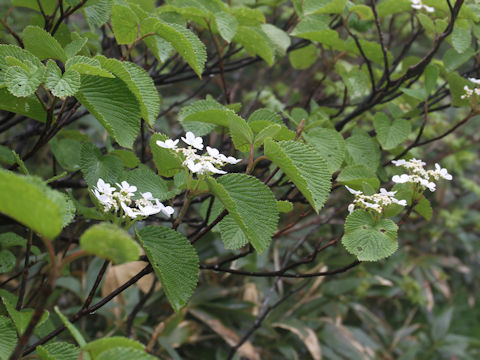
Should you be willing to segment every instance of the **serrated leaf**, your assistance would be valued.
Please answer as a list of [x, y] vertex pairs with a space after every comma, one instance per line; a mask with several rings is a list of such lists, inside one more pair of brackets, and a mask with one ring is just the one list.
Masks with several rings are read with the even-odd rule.
[[361, 132], [357, 132], [345, 140], [346, 154], [346, 160], [348, 164], [356, 165], [360, 164], [370, 168], [375, 171], [376, 171], [379, 165], [380, 159], [380, 151], [377, 144], [368, 134]]
[[71, 343], [61, 342], [55, 343], [50, 343], [46, 345], [40, 345], [36, 347], [36, 351], [40, 359], [41, 360], [78, 360], [80, 353], [80, 349]]
[[285, 125], [284, 124], [282, 120], [282, 116], [270, 109], [266, 108], [261, 108], [263, 109], [258, 109], [251, 114], [248, 118], [247, 121], [248, 123], [256, 121], [267, 121], [281, 125]]
[[0, 251], [0, 274], [5, 273], [7, 273], [11, 271], [15, 268], [16, 262], [16, 257], [8, 250], [4, 249]]
[[220, 232], [223, 244], [226, 249], [234, 250], [242, 247], [248, 243], [248, 239], [244, 232], [238, 224], [231, 215], [227, 215], [218, 225]]
[[254, 136], [252, 130], [245, 120], [239, 116], [230, 113], [228, 114], [230, 134], [232, 138], [234, 144], [237, 149], [243, 152], [246, 152], [250, 150], [250, 146], [253, 142], [253, 138]]
[[297, 187], [317, 213], [323, 206], [330, 192], [331, 180], [330, 174], [327, 163], [318, 152], [306, 145], [292, 141], [282, 141], [277, 143], [272, 140], [267, 139], [264, 144], [264, 149], [265, 155], [281, 169]]
[[34, 177], [17, 175], [12, 172], [0, 169], [0, 187], [2, 190], [0, 193], [0, 212], [14, 219], [44, 236], [50, 239], [55, 238], [62, 230], [66, 209], [65, 199], [62, 194], [49, 188], [39, 179]]
[[79, 330], [70, 322], [66, 316], [62, 314], [58, 307], [59, 306], [54, 306], [54, 310], [62, 322], [69, 331], [70, 333], [74, 338], [80, 347], [86, 346], [86, 342], [83, 336]]
[[428, 221], [430, 220], [433, 214], [433, 210], [429, 201], [429, 200], [424, 197], [423, 196], [414, 208], [414, 210]]
[[[269, 245], [272, 237], [277, 227], [278, 219], [278, 210], [275, 198], [271, 191], [267, 186], [257, 179], [251, 176], [243, 174], [228, 174], [215, 179], [208, 177], [206, 180], [211, 193], [215, 195], [221, 202], [232, 218], [248, 240], [259, 253], [263, 252]], [[231, 233], [235, 230], [230, 229]]]
[[62, 98], [73, 96], [79, 89], [81, 84], [81, 80], [80, 75], [77, 71], [70, 69], [66, 70], [64, 74], [61, 73], [61, 71], [55, 63], [54, 61], [50, 60], [47, 63], [45, 74], [45, 87], [51, 90], [52, 94], [57, 97]]
[[375, 173], [372, 169], [360, 164], [361, 165], [357, 165], [345, 166], [337, 177], [337, 181], [342, 184], [346, 185], [354, 189], [361, 190], [364, 183], [368, 184], [370, 186], [375, 189], [379, 189], [380, 183]]
[[261, 28], [263, 32], [270, 40], [274, 47], [276, 51], [280, 56], [284, 56], [287, 50], [291, 43], [290, 37], [286, 32], [275, 26], [271, 24], [261, 24]]
[[348, 252], [356, 256], [361, 261], [378, 261], [391, 255], [398, 249], [397, 236], [397, 232], [398, 226], [392, 221], [388, 219], [375, 220], [370, 213], [363, 210], [356, 210], [347, 217], [345, 224], [345, 233], [342, 238], [342, 242]]
[[444, 64], [447, 71], [452, 71], [456, 69], [465, 63], [473, 56], [474, 56], [475, 52], [472, 48], [469, 48], [460, 54], [454, 49], [450, 49], [446, 51], [442, 59]]
[[345, 142], [341, 134], [333, 129], [319, 128], [315, 128], [304, 133], [303, 136], [307, 143], [313, 147], [327, 162], [329, 170], [332, 173], [339, 169], [343, 162], [345, 155]]
[[289, 52], [289, 60], [293, 68], [300, 70], [303, 70], [308, 68], [314, 64], [317, 61], [318, 57], [317, 53], [318, 51], [314, 45], [311, 44], [304, 47]]
[[401, 119], [395, 119], [392, 123], [386, 114], [382, 113], [377, 113], [374, 118], [374, 122], [375, 130], [377, 134], [377, 139], [383, 148], [387, 150], [392, 149], [396, 147], [400, 144], [407, 138], [410, 133], [411, 128], [411, 124], [407, 120]]
[[274, 52], [275, 48], [272, 42], [260, 27], [244, 26], [239, 26], [236, 34], [233, 41], [243, 46], [247, 53], [253, 56], [257, 55], [263, 59], [270, 66], [272, 66], [274, 62]]
[[317, 13], [326, 14], [341, 14], [346, 6], [347, 0], [304, 0], [303, 5], [303, 10], [305, 15], [312, 14], [319, 14]]
[[138, 29], [137, 24], [140, 22], [137, 16], [128, 6], [124, 6], [119, 4], [114, 4], [111, 13], [111, 17], [112, 27], [116, 40], [119, 45], [126, 44], [132, 44], [137, 38], [138, 33]]
[[106, 351], [101, 353], [99, 357], [95, 360], [133, 360], [131, 359], [140, 360], [157, 360], [158, 358], [149, 354], [144, 351], [136, 349], [119, 347], [119, 348], [110, 349]]
[[107, 154], [102, 156], [100, 151], [96, 146], [89, 142], [84, 142], [81, 147], [80, 152], [80, 168], [85, 180], [89, 186], [95, 186], [99, 178], [101, 178], [106, 182], [112, 184], [124, 179], [118, 179], [123, 170], [123, 165], [121, 160], [116, 156]]
[[258, 133], [255, 137], [254, 142], [254, 148], [258, 148], [258, 147], [262, 146], [265, 139], [269, 137], [271, 138], [275, 138], [277, 134], [281, 131], [282, 128], [281, 125], [276, 124], [272, 124], [268, 126], [267, 126], [260, 131]]
[[156, 274], [160, 281], [170, 303], [174, 310], [178, 311], [185, 305], [195, 290], [198, 281], [199, 261], [198, 256], [194, 248], [186, 238], [178, 232], [168, 228], [159, 226], [146, 226], [137, 233], [139, 240], [143, 247]]
[[0, 315], [0, 359], [8, 359], [11, 354], [15, 348], [18, 340], [16, 331], [14, 326], [11, 320], [7, 316]]
[[[34, 311], [33, 309], [23, 309], [20, 311], [16, 310], [14, 306], [6, 298], [2, 298], [4, 306], [13, 322], [17, 330], [17, 332], [20, 336], [24, 333], [28, 326], [30, 322], [33, 315]], [[38, 326], [45, 322], [48, 319], [49, 315], [48, 311], [44, 311], [42, 316], [37, 325]]]
[[161, 201], [168, 199], [175, 195], [179, 191], [169, 191], [168, 189], [167, 182], [163, 178], [156, 174], [146, 166], [142, 164], [139, 168], [128, 172], [127, 174], [126, 181], [130, 183], [135, 185], [139, 194], [142, 193], [148, 192], [152, 193], [153, 197], [158, 199]]
[[131, 349], [144, 350], [145, 346], [142, 344], [132, 339], [126, 338], [127, 337], [114, 336], [100, 339], [90, 342], [83, 347], [83, 350], [89, 352], [89, 353], [93, 359], [97, 359], [102, 353], [111, 349], [120, 348]]
[[155, 18], [154, 28], [157, 34], [169, 42], [182, 57], [191, 67], [200, 78], [201, 78], [206, 60], [206, 50], [205, 46], [194, 33], [180, 25], [171, 23], [165, 23]]
[[277, 201], [277, 205], [279, 212], [283, 213], [287, 213], [293, 210], [293, 204], [289, 201], [281, 200], [283, 201]]
[[88, 23], [90, 27], [98, 26], [99, 27], [106, 23], [110, 18], [113, 4], [113, 0], [100, 0], [90, 5], [91, 2], [87, 2], [86, 5], [82, 8], [82, 12], [83, 12]]
[[105, 128], [114, 139], [122, 146], [131, 149], [140, 129], [140, 109], [139, 104], [135, 96], [124, 82], [117, 78], [108, 78], [96, 76], [82, 75], [80, 89], [75, 96], [79, 101]]
[[130, 62], [122, 62], [115, 59], [108, 59], [102, 56], [98, 56], [94, 58], [99, 60], [102, 67], [112, 73], [125, 82], [130, 90], [136, 97], [140, 106], [141, 116], [148, 124], [153, 126], [160, 109], [160, 101], [159, 94], [154, 84], [152, 79], [144, 69]]
[[163, 148], [157, 145], [156, 142], [157, 140], [164, 141], [169, 138], [162, 134], [157, 133], [153, 134], [150, 140], [150, 148], [153, 155], [154, 162], [157, 168], [159, 174], [166, 177], [171, 177], [184, 169], [182, 160], [177, 153], [169, 149]]
[[115, 78], [115, 76], [110, 72], [106, 70], [101, 68], [100, 62], [96, 59], [83, 56], [78, 56], [78, 55], [69, 59], [66, 63], [66, 70], [71, 69], [76, 71], [83, 75], [88, 75], [105, 77], [110, 78]]
[[8, 57], [12, 57], [24, 63], [29, 62], [39, 69], [43, 67], [43, 65], [39, 59], [31, 53], [17, 46], [0, 44], [0, 86], [4, 81], [4, 76], [9, 66], [10, 66], [7, 61]]
[[80, 236], [80, 247], [87, 252], [94, 255], [110, 260], [115, 264], [120, 264], [137, 260], [140, 254], [138, 245], [134, 242], [130, 236], [126, 231], [114, 224], [108, 223], [100, 223], [90, 227]]
[[41, 68], [33, 69], [29, 71], [21, 67], [17, 66], [10, 66], [7, 70], [4, 76], [4, 80], [7, 86], [8, 91], [13, 95], [19, 97], [27, 97], [35, 93], [35, 92], [41, 83], [43, 79], [43, 65]]
[[132, 151], [120, 149], [113, 150], [115, 151], [110, 152], [110, 154], [118, 157], [122, 160], [123, 166], [129, 168], [133, 168], [137, 167], [140, 163], [140, 161], [138, 158]]
[[58, 137], [54, 137], [49, 143], [51, 149], [55, 157], [55, 158], [62, 167], [64, 169], [68, 171], [75, 171], [80, 169], [80, 161], [82, 142], [75, 140], [77, 139], [67, 138], [59, 139]]
[[459, 24], [455, 24], [451, 37], [453, 47], [458, 53], [462, 53], [470, 47], [472, 37], [470, 27], [462, 27], [457, 25]]
[[33, 95], [25, 97], [19, 98], [12, 94], [5, 88], [0, 88], [0, 109], [20, 114], [39, 121], [44, 122], [46, 121], [46, 116], [47, 114], [37, 98]]
[[51, 35], [47, 31], [37, 26], [28, 25], [25, 29], [23, 33], [23, 40], [26, 50], [37, 56], [41, 60], [49, 59], [50, 58], [58, 60], [65, 62], [67, 61], [67, 56], [64, 50], [58, 41]]
[[87, 38], [79, 38], [74, 40], [67, 45], [65, 46], [64, 50], [67, 57], [69, 59], [78, 54], [86, 44], [87, 44], [88, 40]]
[[235, 17], [228, 13], [223, 11], [214, 14], [215, 23], [218, 30], [223, 39], [229, 43], [230, 43], [236, 34], [238, 27], [238, 22]]
[[25, 247], [27, 242], [24, 238], [15, 233], [11, 232], [5, 232], [7, 233], [0, 234], [0, 246], [3, 248], [18, 246]]
[[295, 132], [289, 129], [285, 125], [281, 125], [265, 120], [255, 120], [253, 121], [249, 121], [248, 123], [250, 127], [254, 133], [260, 133], [268, 127], [275, 125], [280, 125], [280, 130], [272, 138], [279, 141], [284, 140], [292, 140], [296, 137]]
[[329, 29], [329, 15], [323, 15], [317, 14], [319, 15], [312, 15], [304, 17], [297, 25], [290, 34], [298, 37], [307, 38], [314, 37], [322, 31]]

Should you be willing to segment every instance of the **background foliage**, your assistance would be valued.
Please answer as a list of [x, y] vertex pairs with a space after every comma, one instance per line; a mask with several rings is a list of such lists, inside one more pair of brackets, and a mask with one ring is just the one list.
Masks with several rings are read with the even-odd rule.
[[[478, 53], [480, 6], [477, 1], [426, 0], [414, 8], [409, 0], [354, 1], [340, 0], [169, 0], [13, 0], [0, 2], [0, 252], [0, 360], [34, 356], [41, 359], [241, 359], [477, 359], [480, 352], [480, 314], [478, 289], [480, 198], [478, 149], [480, 120], [477, 106], [480, 95], [464, 96], [479, 76]], [[171, 218], [164, 213], [134, 221], [104, 211], [91, 190], [100, 178], [113, 185], [125, 181], [176, 210]], [[156, 145], [158, 141], [180, 138], [188, 130], [203, 138], [204, 143], [243, 161], [223, 167], [228, 176], [193, 175], [182, 166], [182, 154]], [[436, 162], [453, 174], [453, 182], [438, 181], [436, 192], [414, 193], [411, 186], [393, 183], [390, 177], [401, 173], [391, 162], [401, 158], [421, 158], [431, 169]], [[388, 207], [380, 217], [361, 209], [348, 216], [347, 206], [353, 199], [343, 184], [371, 196], [381, 187], [393, 187], [408, 206]]]

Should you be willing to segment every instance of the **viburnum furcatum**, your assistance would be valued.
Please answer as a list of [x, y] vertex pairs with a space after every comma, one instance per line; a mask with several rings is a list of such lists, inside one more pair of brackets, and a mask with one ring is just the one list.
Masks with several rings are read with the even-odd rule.
[[226, 156], [220, 153], [218, 149], [212, 148], [208, 146], [206, 147], [207, 153], [201, 155], [197, 154], [197, 150], [203, 150], [204, 146], [202, 137], [197, 137], [191, 132], [187, 132], [185, 137], [181, 137], [182, 141], [188, 145], [188, 148], [181, 148], [177, 147], [178, 139], [174, 140], [168, 139], [164, 141], [157, 140], [156, 144], [161, 147], [172, 150], [183, 155], [184, 159], [183, 164], [190, 172], [199, 175], [212, 174], [210, 173], [221, 174], [226, 174], [226, 172], [217, 168], [228, 164], [236, 164], [242, 160], [230, 156]]

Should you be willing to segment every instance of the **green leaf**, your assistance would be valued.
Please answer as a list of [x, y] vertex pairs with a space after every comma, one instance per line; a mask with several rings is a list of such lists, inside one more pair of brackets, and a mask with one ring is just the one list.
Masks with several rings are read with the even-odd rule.
[[235, 220], [231, 215], [227, 215], [218, 225], [220, 232], [222, 240], [226, 249], [234, 250], [242, 247], [248, 243], [248, 239], [244, 232]]
[[49, 188], [44, 182], [35, 177], [17, 175], [12, 172], [0, 169], [0, 187], [2, 190], [0, 193], [0, 212], [14, 219], [44, 236], [47, 238], [52, 239], [58, 235], [62, 229], [66, 208], [65, 199], [62, 194]]
[[313, 13], [318, 14], [318, 13], [325, 14], [342, 14], [347, 2], [346, 0], [304, 0], [303, 7], [304, 15], [313, 14]]
[[45, 74], [45, 87], [51, 90], [53, 95], [60, 98], [65, 98], [74, 95], [79, 89], [81, 84], [81, 80], [80, 75], [76, 70], [69, 69], [62, 75], [61, 71], [55, 63], [54, 61], [50, 60], [47, 63]]
[[145, 346], [135, 340], [126, 338], [126, 337], [115, 336], [113, 337], [109, 337], [96, 340], [86, 344], [83, 348], [84, 351], [88, 351], [93, 359], [97, 359], [102, 353], [108, 350], [118, 348], [144, 350]]
[[198, 279], [198, 267], [199, 261], [198, 256], [194, 248], [186, 238], [178, 232], [168, 228], [159, 226], [146, 226], [140, 230], [137, 234], [140, 241], [156, 274], [160, 281], [170, 303], [175, 311], [179, 311], [185, 305], [195, 290]]
[[50, 15], [54, 12], [56, 4], [56, 0], [11, 0], [12, 6], [19, 7], [24, 7], [40, 12], [39, 4], [41, 4], [44, 11], [45, 11], [46, 15]]
[[473, 56], [474, 56], [475, 52], [472, 48], [469, 48], [460, 54], [454, 49], [450, 49], [446, 51], [442, 59], [444, 64], [447, 71], [451, 71], [455, 70], [459, 67], [465, 63]]
[[256, 120], [252, 121], [249, 121], [248, 124], [254, 133], [258, 133], [259, 134], [268, 127], [275, 125], [279, 125], [280, 129], [272, 138], [279, 141], [284, 140], [293, 140], [296, 136], [295, 132], [290, 130], [284, 125], [280, 125], [274, 122], [265, 120]]
[[8, 90], [4, 88], [0, 88], [0, 109], [16, 113], [42, 122], [46, 122], [46, 112], [37, 98], [33, 95], [25, 97], [19, 98], [11, 94]]
[[267, 138], [264, 145], [264, 149], [265, 155], [281, 169], [297, 187], [317, 213], [323, 206], [330, 192], [331, 180], [330, 173], [327, 163], [320, 154], [311, 147], [294, 141], [282, 141], [277, 143]]
[[4, 81], [4, 77], [6, 72], [10, 65], [7, 61], [8, 57], [12, 57], [20, 61], [25, 64], [25, 63], [29, 62], [39, 69], [43, 67], [43, 65], [39, 59], [31, 53], [17, 46], [11, 45], [6, 45], [0, 44], [0, 86]]
[[111, 21], [113, 30], [116, 40], [119, 45], [126, 44], [132, 44], [137, 39], [138, 31], [137, 24], [140, 22], [137, 16], [128, 6], [124, 6], [119, 4], [114, 4], [111, 14]]
[[283, 201], [277, 201], [277, 205], [279, 212], [284, 213], [288, 213], [293, 210], [293, 205], [290, 201], [286, 201], [282, 200]]
[[120, 264], [137, 260], [140, 254], [138, 245], [134, 242], [126, 231], [114, 224], [108, 223], [100, 223], [90, 227], [84, 232], [80, 238], [80, 247], [87, 252], [100, 257], [110, 260], [115, 264]]
[[177, 173], [184, 170], [183, 162], [179, 155], [175, 152], [169, 149], [163, 148], [157, 145], [156, 142], [157, 140], [164, 141], [169, 138], [162, 134], [157, 133], [153, 134], [150, 140], [150, 148], [153, 155], [154, 162], [157, 168], [159, 174], [166, 177], [172, 177]]
[[275, 50], [279, 55], [284, 56], [287, 50], [291, 43], [290, 37], [286, 32], [275, 26], [271, 24], [262, 24], [260, 27], [263, 32], [270, 40]]
[[235, 17], [226, 12], [222, 11], [214, 14], [215, 18], [215, 23], [218, 30], [223, 39], [229, 43], [230, 43], [236, 34], [238, 27], [238, 22]]
[[134, 142], [140, 129], [140, 111], [139, 104], [135, 96], [124, 82], [117, 78], [109, 78], [94, 76], [82, 75], [81, 85], [80, 89], [75, 96], [79, 101], [91, 114], [95, 116], [115, 140], [123, 147], [132, 148]]
[[[17, 330], [17, 332], [20, 336], [24, 333], [28, 326], [30, 322], [33, 315], [34, 311], [33, 309], [24, 309], [18, 312], [15, 308], [6, 298], [2, 298], [5, 307]], [[38, 326], [45, 322], [48, 319], [49, 315], [48, 311], [44, 311], [42, 316], [37, 325]]]
[[291, 35], [295, 36], [309, 39], [314, 40], [315, 37], [323, 31], [329, 30], [329, 16], [325, 15], [319, 15], [312, 15], [304, 17], [297, 25], [291, 33]]
[[[171, 23], [165, 23], [157, 19], [154, 19], [154, 28], [156, 33], [170, 43], [182, 57], [191, 67], [200, 78], [201, 78], [206, 60], [206, 50], [205, 46], [194, 33], [180, 25]], [[150, 17], [147, 21], [152, 21]]]
[[289, 52], [289, 59], [292, 67], [299, 70], [303, 70], [308, 68], [316, 62], [318, 58], [317, 52], [319, 51], [317, 49], [314, 45], [310, 44], [294, 51]]
[[168, 199], [175, 195], [179, 191], [168, 191], [167, 182], [163, 178], [156, 174], [146, 166], [142, 164], [139, 168], [134, 170], [127, 173], [126, 181], [136, 186], [139, 193], [151, 192], [153, 196], [161, 201]]
[[362, 188], [365, 183], [375, 189], [379, 189], [380, 183], [375, 173], [372, 169], [360, 164], [361, 165], [357, 165], [345, 166], [337, 177], [337, 181], [342, 184], [346, 185], [357, 190]]
[[275, 138], [277, 134], [281, 131], [282, 128], [281, 125], [276, 124], [272, 124], [272, 125], [267, 126], [258, 132], [259, 133], [255, 136], [254, 143], [254, 147], [257, 148], [263, 145], [264, 142], [266, 138], [270, 137], [271, 138]]
[[25, 247], [27, 242], [24, 238], [15, 233], [11, 232], [5, 232], [7, 233], [0, 234], [0, 247], [5, 248], [17, 246]]
[[119, 347], [117, 348], [113, 348], [101, 353], [99, 357], [95, 360], [133, 360], [131, 359], [140, 360], [157, 360], [158, 358], [149, 354], [144, 351], [136, 349], [130, 348]]
[[333, 129], [319, 128], [313, 128], [313, 129], [302, 134], [307, 143], [313, 147], [327, 162], [329, 170], [332, 173], [339, 169], [343, 162], [345, 155], [345, 142], [341, 134]]
[[260, 27], [243, 26], [239, 26], [237, 33], [234, 38], [233, 41], [243, 46], [247, 53], [253, 56], [257, 55], [263, 59], [270, 66], [272, 66], [274, 62], [274, 55], [275, 47], [270, 39]]
[[[274, 195], [268, 187], [256, 178], [243, 174], [230, 174], [214, 179], [210, 177], [206, 179], [211, 193], [215, 195], [221, 202], [232, 218], [248, 240], [259, 253], [263, 252], [269, 245], [278, 223], [278, 209]], [[229, 232], [234, 232], [234, 229], [230, 226]]]
[[88, 1], [86, 4], [87, 6], [82, 7], [82, 11], [90, 27], [95, 27], [95, 26], [99, 27], [105, 24], [110, 18], [113, 4], [113, 0], [101, 0], [96, 2]]
[[110, 78], [115, 78], [115, 76], [110, 72], [106, 70], [101, 68], [100, 62], [96, 59], [83, 56], [74, 56], [68, 60], [65, 66], [67, 70], [71, 69], [76, 71], [81, 74], [86, 75], [98, 76]]
[[15, 348], [18, 340], [16, 331], [14, 326], [11, 320], [7, 316], [0, 315], [0, 359], [4, 360], [8, 359], [11, 354]]
[[83, 348], [86, 344], [86, 342], [84, 338], [78, 329], [70, 322], [66, 316], [62, 314], [58, 307], [59, 306], [54, 306], [54, 310], [55, 312], [59, 317], [62, 322], [69, 331], [79, 346]]
[[346, 152], [346, 160], [348, 164], [356, 165], [361, 164], [372, 169], [372, 170], [376, 171], [379, 165], [380, 159], [380, 151], [377, 144], [367, 133], [361, 132], [357, 132], [345, 140]]
[[239, 116], [231, 113], [228, 113], [230, 133], [234, 144], [237, 149], [243, 152], [248, 152], [250, 149], [250, 145], [253, 144], [253, 138], [254, 136], [252, 130], [245, 120]]
[[11, 271], [15, 268], [16, 262], [16, 257], [8, 250], [5, 249], [0, 251], [0, 274], [5, 273], [7, 273]]
[[342, 238], [342, 242], [348, 252], [356, 256], [361, 261], [377, 261], [393, 254], [398, 249], [397, 236], [397, 232], [398, 226], [392, 221], [388, 219], [375, 220], [370, 213], [363, 210], [356, 210], [347, 217], [345, 224], [345, 233]]
[[470, 47], [472, 38], [471, 34], [471, 30], [469, 24], [467, 27], [463, 27], [456, 23], [451, 36], [452, 43], [454, 48], [458, 53], [462, 53]]
[[81, 147], [80, 154], [80, 168], [85, 180], [90, 187], [96, 185], [98, 179], [101, 178], [106, 182], [111, 184], [120, 181], [119, 177], [123, 170], [123, 165], [121, 160], [116, 156], [107, 154], [102, 156], [100, 151], [96, 146], [89, 142], [84, 142]]
[[425, 72], [425, 87], [427, 95], [429, 95], [435, 88], [437, 80], [439, 74], [439, 70], [437, 66], [431, 64], [426, 67]]
[[467, 98], [462, 100], [462, 97], [465, 93], [464, 87], [466, 85], [472, 88], [472, 83], [455, 72], [447, 73], [446, 79], [448, 83], [452, 99], [451, 103], [453, 107], [470, 106], [471, 100]]
[[377, 134], [377, 139], [383, 148], [387, 150], [392, 149], [399, 145], [407, 138], [410, 133], [411, 128], [411, 124], [407, 120], [401, 119], [395, 119], [392, 123], [386, 114], [382, 113], [377, 113], [374, 118], [374, 122], [375, 130]]
[[279, 114], [270, 109], [266, 108], [262, 108], [255, 111], [250, 115], [247, 121], [249, 123], [256, 121], [267, 121], [281, 125], [284, 125], [282, 118]]
[[67, 56], [64, 50], [58, 41], [46, 31], [38, 26], [33, 26], [31, 25], [26, 27], [23, 33], [23, 40], [26, 50], [37, 56], [41, 60], [49, 59], [50, 58], [58, 60], [65, 62], [67, 61]]
[[56, 135], [49, 143], [51, 149], [55, 157], [55, 158], [62, 167], [64, 169], [71, 172], [79, 170], [80, 168], [82, 142], [72, 138], [60, 138]]
[[87, 43], [88, 42], [88, 38], [78, 38], [69, 43], [64, 49], [66, 55], [68, 59], [72, 58], [73, 57], [79, 53]]
[[414, 89], [406, 88], [400, 88], [400, 92], [401, 91], [405, 94], [413, 98], [418, 100], [423, 101], [427, 99], [427, 94], [425, 88], [418, 88]]
[[428, 221], [430, 220], [433, 214], [433, 210], [429, 201], [429, 200], [424, 197], [422, 197], [418, 203], [414, 208], [414, 210]]
[[102, 56], [98, 56], [94, 58], [99, 60], [103, 68], [109, 71], [125, 82], [130, 90], [136, 97], [140, 106], [141, 117], [149, 124], [153, 126], [158, 115], [160, 107], [160, 98], [152, 79], [144, 69], [130, 62], [122, 62], [115, 59], [108, 59]]
[[41, 68], [37, 68], [32, 64], [33, 68], [26, 70], [19, 66], [10, 66], [7, 70], [4, 77], [5, 82], [7, 86], [8, 91], [15, 96], [20, 97], [27, 97], [35, 93], [35, 92], [41, 83], [43, 79], [43, 65]]
[[80, 353], [80, 349], [71, 343], [61, 342], [55, 343], [50, 343], [46, 345], [41, 345], [37, 346], [36, 351], [40, 359], [41, 360], [78, 360]]
[[[239, 117], [233, 111], [213, 100], [208, 99], [206, 100], [200, 100], [182, 108], [178, 115], [179, 120], [187, 131], [187, 122], [198, 122], [222, 126], [225, 127], [229, 127], [229, 118], [235, 119]], [[203, 134], [194, 133], [199, 136], [205, 135]], [[210, 132], [215, 126], [209, 128]]]
[[129, 168], [133, 168], [137, 167], [140, 163], [140, 161], [136, 155], [131, 151], [127, 150], [117, 149], [113, 151], [109, 154], [119, 157], [122, 160], [123, 166]]

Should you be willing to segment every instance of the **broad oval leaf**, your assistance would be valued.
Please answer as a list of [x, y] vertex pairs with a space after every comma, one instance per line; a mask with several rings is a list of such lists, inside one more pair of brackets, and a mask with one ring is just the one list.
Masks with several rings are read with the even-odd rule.
[[180, 156], [175, 152], [169, 149], [163, 148], [157, 145], [155, 141], [165, 141], [168, 137], [162, 134], [157, 133], [153, 134], [150, 140], [150, 148], [153, 155], [153, 158], [159, 174], [163, 176], [169, 177], [173, 176], [184, 169], [182, 163]]
[[160, 281], [170, 303], [172, 307], [175, 311], [179, 311], [185, 305], [195, 290], [198, 281], [199, 261], [196, 251], [187, 239], [180, 233], [169, 228], [158, 226], [147, 226], [137, 232], [137, 236], [144, 249], [151, 264], [156, 274]]
[[80, 349], [71, 343], [61, 342], [55, 343], [50, 343], [46, 345], [41, 345], [37, 346], [36, 351], [38, 355], [41, 360], [78, 360], [80, 353]]
[[80, 238], [80, 247], [87, 252], [100, 257], [110, 260], [115, 264], [120, 264], [137, 260], [140, 254], [139, 247], [132, 239], [126, 231], [114, 224], [108, 223], [101, 223], [92, 226], [85, 231]]
[[[209, 176], [206, 180], [211, 193], [212, 193], [219, 199], [248, 240], [259, 253], [263, 252], [269, 245], [272, 237], [277, 227], [279, 217], [277, 204], [274, 196], [272, 192], [267, 186], [257, 179], [251, 176], [243, 174], [230, 174], [214, 179]], [[227, 220], [227, 224], [223, 224], [224, 230], [234, 234], [237, 230], [233, 228], [230, 220]], [[242, 242], [234, 242], [238, 245]]]
[[7, 57], [12, 57], [24, 63], [28, 61], [32, 64], [39, 69], [43, 67], [43, 65], [39, 58], [34, 55], [28, 51], [21, 48], [17, 46], [11, 45], [6, 45], [0, 44], [0, 84], [4, 83], [4, 76], [9, 66], [7, 62]]
[[319, 128], [316, 128], [304, 133], [303, 136], [308, 144], [314, 147], [322, 156], [327, 162], [330, 172], [334, 172], [339, 169], [343, 162], [345, 154], [345, 143], [341, 134], [333, 129]]
[[272, 139], [266, 139], [264, 146], [265, 155], [283, 171], [297, 187], [314, 209], [318, 213], [325, 203], [329, 195], [331, 184], [331, 177], [327, 163], [319, 153], [312, 148], [299, 142], [289, 141], [274, 142]]
[[11, 354], [15, 348], [18, 340], [16, 331], [14, 326], [11, 320], [7, 316], [0, 315], [0, 359], [8, 359]]
[[21, 223], [39, 233], [47, 238], [52, 239], [56, 237], [62, 229], [67, 210], [67, 205], [65, 201], [65, 197], [60, 193], [49, 188], [44, 182], [39, 179], [34, 177], [17, 175], [12, 172], [0, 169], [0, 187], [2, 190], [0, 193], [0, 212], [11, 217]]
[[258, 26], [239, 26], [236, 34], [233, 40], [244, 47], [248, 54], [252, 56], [256, 56], [257, 55], [263, 59], [270, 66], [272, 66], [274, 62], [275, 46], [269, 38], [262, 29]]
[[111, 15], [111, 19], [112, 27], [116, 40], [119, 45], [126, 44], [130, 44], [134, 42], [137, 38], [138, 30], [137, 25], [139, 21], [138, 17], [136, 15], [128, 6], [124, 6], [119, 4], [114, 4]]
[[71, 69], [66, 70], [64, 74], [61, 73], [61, 71], [55, 63], [54, 61], [50, 60], [47, 63], [45, 74], [45, 87], [51, 90], [53, 95], [60, 98], [64, 98], [69, 96], [73, 96], [78, 90], [80, 88], [81, 80], [80, 74], [76, 71]]
[[381, 113], [377, 113], [374, 118], [374, 122], [375, 130], [377, 134], [377, 138], [382, 147], [387, 150], [394, 148], [403, 142], [408, 136], [410, 132], [411, 128], [410, 122], [406, 120], [402, 119], [397, 119], [391, 122], [387, 115]]
[[26, 70], [25, 68], [18, 66], [10, 66], [5, 73], [4, 80], [7, 86], [8, 91], [15, 96], [20, 97], [27, 97], [35, 93], [37, 89], [42, 82], [43, 78], [44, 66], [43, 68], [43, 64], [41, 68], [37, 68]]
[[373, 188], [378, 190], [380, 183], [376, 175], [375, 171], [363, 165], [352, 165], [344, 167], [337, 178], [338, 182], [358, 190], [362, 189], [363, 184], [367, 184]]
[[128, 148], [132, 147], [140, 128], [140, 111], [139, 104], [135, 96], [124, 82], [117, 78], [110, 78], [86, 75], [82, 75], [80, 90], [75, 95], [81, 104], [95, 116], [110, 134], [120, 145]]
[[153, 125], [159, 112], [160, 106], [160, 98], [157, 90], [155, 87], [152, 79], [144, 69], [130, 62], [124, 62], [114, 59], [108, 59], [103, 56], [98, 56], [94, 58], [99, 60], [103, 69], [105, 69], [112, 73], [125, 82], [130, 90], [136, 97], [140, 105], [140, 109], [142, 117], [149, 125]]
[[100, 151], [96, 146], [89, 142], [85, 142], [81, 145], [80, 154], [80, 168], [87, 184], [91, 186], [95, 186], [99, 178], [101, 178], [105, 181], [112, 184], [119, 181], [118, 177], [123, 172], [123, 163], [118, 157], [108, 154], [102, 156]]
[[363, 210], [356, 210], [347, 217], [344, 228], [346, 232], [342, 238], [342, 242], [348, 252], [356, 256], [361, 261], [378, 261], [391, 255], [398, 249], [397, 236], [397, 232], [398, 226], [392, 221], [388, 219], [383, 219], [377, 220], [370, 214]]
[[16, 263], [16, 257], [8, 250], [4, 249], [0, 251], [0, 274], [5, 273], [12, 271], [15, 267]]
[[[19, 98], [10, 93], [7, 89], [0, 88], [0, 109], [8, 111], [27, 116], [28, 117], [45, 123], [47, 113], [39, 101], [36, 96], [32, 95], [25, 97]], [[1, 62], [0, 67], [1, 69]]]
[[99, 357], [95, 360], [130, 360], [134, 359], [137, 360], [157, 360], [158, 358], [147, 353], [145, 351], [132, 348], [119, 347], [117, 348], [113, 348], [101, 353]]
[[347, 164], [356, 165], [361, 164], [372, 169], [372, 170], [376, 171], [379, 165], [380, 159], [381, 154], [377, 143], [366, 133], [362, 132], [357, 132], [345, 140], [346, 150], [346, 160]]
[[125, 337], [115, 336], [111, 337], [103, 338], [90, 342], [83, 347], [83, 350], [89, 352], [93, 359], [97, 359], [100, 354], [111, 349], [118, 348], [128, 348], [140, 350], [144, 350], [145, 346], [142, 344], [132, 339], [127, 338]]
[[58, 41], [49, 33], [43, 29], [37, 26], [30, 25], [26, 27], [23, 33], [23, 40], [25, 47], [25, 49], [37, 56], [40, 60], [44, 60], [50, 58], [58, 60], [65, 62], [67, 61], [67, 56], [64, 50]]

